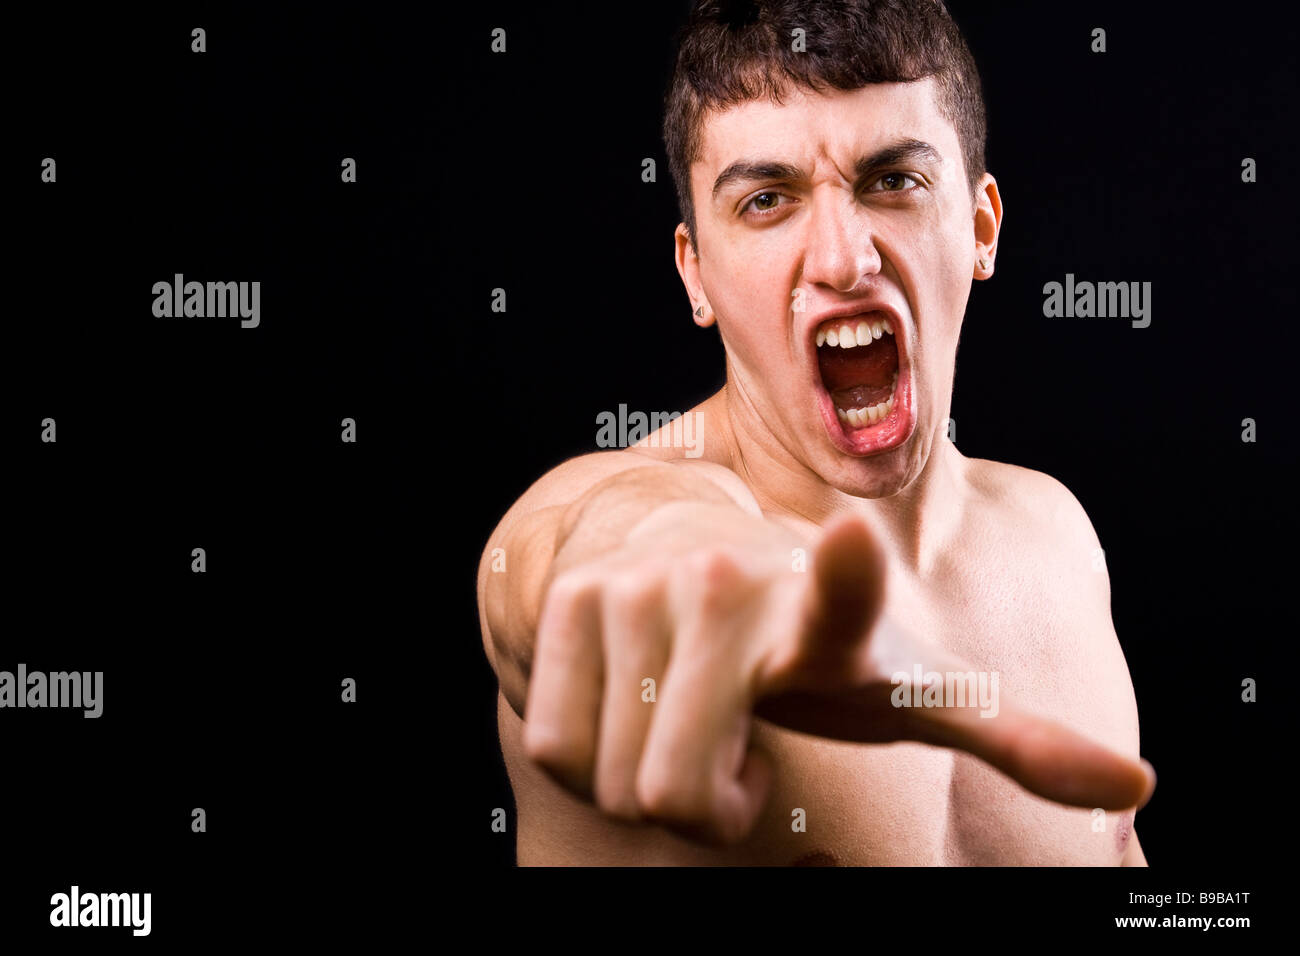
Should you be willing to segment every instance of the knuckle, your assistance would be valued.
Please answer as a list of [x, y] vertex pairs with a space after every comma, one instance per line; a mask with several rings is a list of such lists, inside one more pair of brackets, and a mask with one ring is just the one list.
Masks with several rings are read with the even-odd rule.
[[706, 615], [723, 614], [737, 602], [748, 589], [748, 576], [738, 557], [721, 548], [709, 548], [685, 557], [678, 569], [678, 592], [688, 596], [690, 602]]
[[564, 734], [552, 725], [533, 722], [524, 724], [523, 746], [526, 756], [534, 763], [548, 770], [566, 777], [582, 777], [588, 761], [585, 749], [572, 736]]
[[544, 763], [556, 756], [561, 749], [561, 742], [558, 735], [546, 727], [535, 721], [528, 721], [523, 725], [522, 742], [524, 753], [532, 761], [539, 764]]
[[736, 580], [740, 572], [738, 557], [719, 545], [700, 549], [689, 555], [683, 560], [683, 571], [691, 579], [706, 588], [726, 586]]
[[697, 826], [708, 821], [710, 813], [710, 802], [704, 788], [689, 785], [679, 779], [662, 773], [638, 774], [635, 795], [637, 804], [643, 814], [661, 822], [679, 825]]

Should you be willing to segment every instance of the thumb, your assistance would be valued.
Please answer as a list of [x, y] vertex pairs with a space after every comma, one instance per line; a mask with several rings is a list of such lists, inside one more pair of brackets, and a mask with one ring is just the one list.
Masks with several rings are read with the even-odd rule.
[[886, 556], [863, 518], [856, 515], [849, 515], [829, 523], [814, 550], [808, 584], [804, 590], [796, 635], [770, 671], [765, 691], [789, 690], [807, 682], [827, 690], [826, 680], [838, 684], [852, 681], [860, 668], [859, 652], [879, 615], [884, 601]]
[[814, 553], [811, 589], [805, 631], [820, 647], [857, 646], [878, 615], [883, 604], [886, 567], [885, 554], [864, 519], [856, 515], [848, 515], [829, 524]]

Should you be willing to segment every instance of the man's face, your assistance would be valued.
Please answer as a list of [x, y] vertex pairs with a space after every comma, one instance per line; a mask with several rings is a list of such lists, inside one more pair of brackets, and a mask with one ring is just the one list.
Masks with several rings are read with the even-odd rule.
[[[838, 489], [866, 498], [893, 495], [916, 479], [944, 430], [950, 402], [957, 341], [977, 257], [991, 254], [991, 239], [977, 246], [977, 220], [956, 131], [937, 109], [933, 81], [871, 85], [852, 93], [791, 90], [781, 107], [762, 99], [705, 117], [701, 155], [691, 172], [697, 227], [699, 286], [717, 319], [728, 357], [728, 384], [737, 404], [740, 427], [769, 434], [791, 455]], [[679, 229], [679, 267], [684, 259], [684, 229]]]

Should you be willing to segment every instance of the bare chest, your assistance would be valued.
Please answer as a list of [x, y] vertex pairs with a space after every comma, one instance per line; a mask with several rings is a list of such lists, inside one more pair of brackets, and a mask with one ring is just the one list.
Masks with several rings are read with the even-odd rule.
[[[818, 739], [761, 723], [756, 730], [760, 742], [778, 756], [778, 775], [763, 830], [775, 838], [770, 851], [785, 862], [908, 865], [1112, 865], [1123, 856], [1133, 815], [1067, 807], [1033, 795], [992, 767], [965, 753], [917, 744], [861, 745]], [[1087, 599], [1051, 566], [1018, 568], [1009, 564], [963, 580], [894, 587], [889, 612], [984, 675], [997, 675], [997, 693], [1118, 750], [1137, 751], [1136, 707], [1127, 667], [1104, 610], [1088, 607]]]

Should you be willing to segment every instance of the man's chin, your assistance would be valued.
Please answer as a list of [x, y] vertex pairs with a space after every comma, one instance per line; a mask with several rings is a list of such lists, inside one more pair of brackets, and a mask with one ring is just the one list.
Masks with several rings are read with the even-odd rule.
[[911, 466], [911, 456], [907, 453], [913, 444], [908, 440], [903, 445], [865, 458], [847, 459], [839, 455], [821, 471], [822, 478], [828, 485], [845, 494], [860, 498], [875, 499], [887, 498], [899, 493], [909, 486], [915, 478], [915, 471]]

